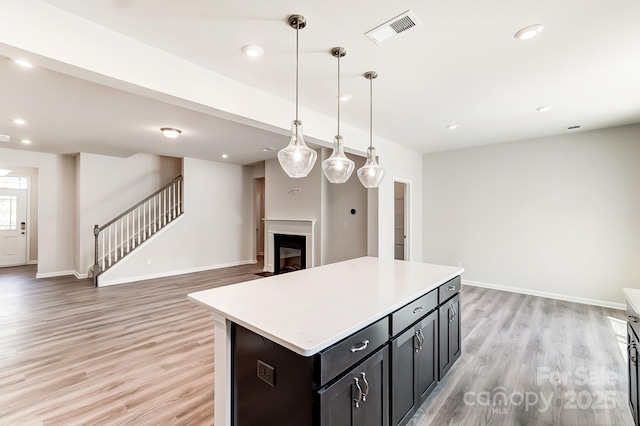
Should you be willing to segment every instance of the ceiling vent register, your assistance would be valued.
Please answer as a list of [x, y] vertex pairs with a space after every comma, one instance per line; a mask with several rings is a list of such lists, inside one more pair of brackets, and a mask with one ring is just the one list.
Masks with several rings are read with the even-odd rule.
[[11, 136], [9, 135], [0, 134], [0, 142], [10, 142], [11, 138]]
[[365, 35], [376, 44], [379, 44], [384, 41], [399, 34], [416, 27], [422, 25], [421, 23], [413, 12], [409, 10], [402, 14], [369, 31]]

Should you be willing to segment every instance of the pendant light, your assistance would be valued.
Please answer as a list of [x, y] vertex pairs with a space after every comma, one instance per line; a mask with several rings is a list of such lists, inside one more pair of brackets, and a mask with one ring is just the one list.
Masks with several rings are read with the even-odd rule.
[[322, 162], [322, 168], [325, 175], [329, 182], [338, 184], [345, 183], [350, 177], [355, 167], [355, 163], [347, 157], [344, 152], [343, 139], [340, 133], [340, 71], [340, 58], [346, 56], [346, 50], [342, 47], [336, 47], [331, 50], [331, 54], [338, 59], [338, 103], [338, 117], [337, 134], [334, 139], [334, 147], [331, 156]]
[[378, 73], [374, 71], [369, 71], [364, 74], [364, 77], [370, 81], [370, 145], [367, 151], [367, 158], [364, 166], [357, 170], [357, 175], [364, 187], [369, 188], [376, 188], [379, 186], [385, 175], [385, 169], [379, 166], [374, 147], [372, 143], [373, 135], [372, 127], [373, 119], [373, 107], [372, 80], [378, 77]]
[[279, 151], [277, 155], [279, 161], [282, 168], [289, 177], [294, 178], [302, 178], [306, 177], [314, 166], [317, 156], [316, 151], [308, 147], [304, 142], [302, 124], [298, 117], [299, 104], [298, 103], [298, 71], [299, 55], [298, 38], [299, 30], [306, 27], [306, 19], [300, 15], [293, 15], [288, 18], [289, 26], [296, 30], [296, 85], [295, 89], [296, 95], [296, 115], [295, 119], [292, 123], [291, 134], [291, 138], [288, 146]]

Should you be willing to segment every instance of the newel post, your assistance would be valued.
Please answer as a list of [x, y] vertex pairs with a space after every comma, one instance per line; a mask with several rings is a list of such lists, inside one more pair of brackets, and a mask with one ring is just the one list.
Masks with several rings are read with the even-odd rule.
[[99, 256], [98, 249], [99, 244], [98, 243], [98, 238], [100, 231], [100, 227], [97, 225], [95, 225], [93, 230], [95, 242], [94, 252], [93, 279], [95, 287], [98, 287], [99, 264], [98, 260]]

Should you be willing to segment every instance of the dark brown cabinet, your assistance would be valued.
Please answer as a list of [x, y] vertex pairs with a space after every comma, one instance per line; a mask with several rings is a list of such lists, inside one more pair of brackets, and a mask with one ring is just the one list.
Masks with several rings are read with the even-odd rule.
[[438, 309], [439, 313], [439, 381], [443, 378], [461, 354], [460, 296], [458, 294], [441, 304]]
[[319, 425], [324, 426], [388, 426], [388, 358], [388, 348], [385, 346], [361, 364], [350, 371], [339, 380], [317, 392], [317, 399], [319, 403]]
[[405, 425], [424, 401], [437, 384], [438, 378], [438, 317], [437, 312], [433, 311], [421, 320], [391, 341], [392, 379], [391, 387], [392, 409], [392, 425]]
[[638, 335], [640, 331], [640, 318], [636, 312], [629, 306], [627, 308], [628, 321], [627, 326], [628, 373], [629, 395], [629, 406], [636, 425], [639, 425], [640, 393], [639, 389], [640, 381], [640, 369], [638, 365], [638, 361], [640, 346]]

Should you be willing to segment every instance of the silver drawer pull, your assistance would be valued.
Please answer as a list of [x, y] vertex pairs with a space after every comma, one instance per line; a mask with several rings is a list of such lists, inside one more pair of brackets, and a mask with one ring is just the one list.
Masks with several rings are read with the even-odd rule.
[[630, 315], [628, 315], [628, 319], [630, 322], [634, 322], [634, 323], [638, 322], [638, 318], [634, 316]]
[[419, 313], [423, 311], [423, 307], [421, 306], [417, 307], [413, 310], [413, 313]]
[[448, 289], [448, 291], [455, 291], [456, 289], [456, 287], [454, 286], [449, 286]]
[[353, 353], [366, 349], [369, 343], [369, 340], [365, 340], [358, 345], [360, 346], [354, 346], [350, 348], [350, 351]]

